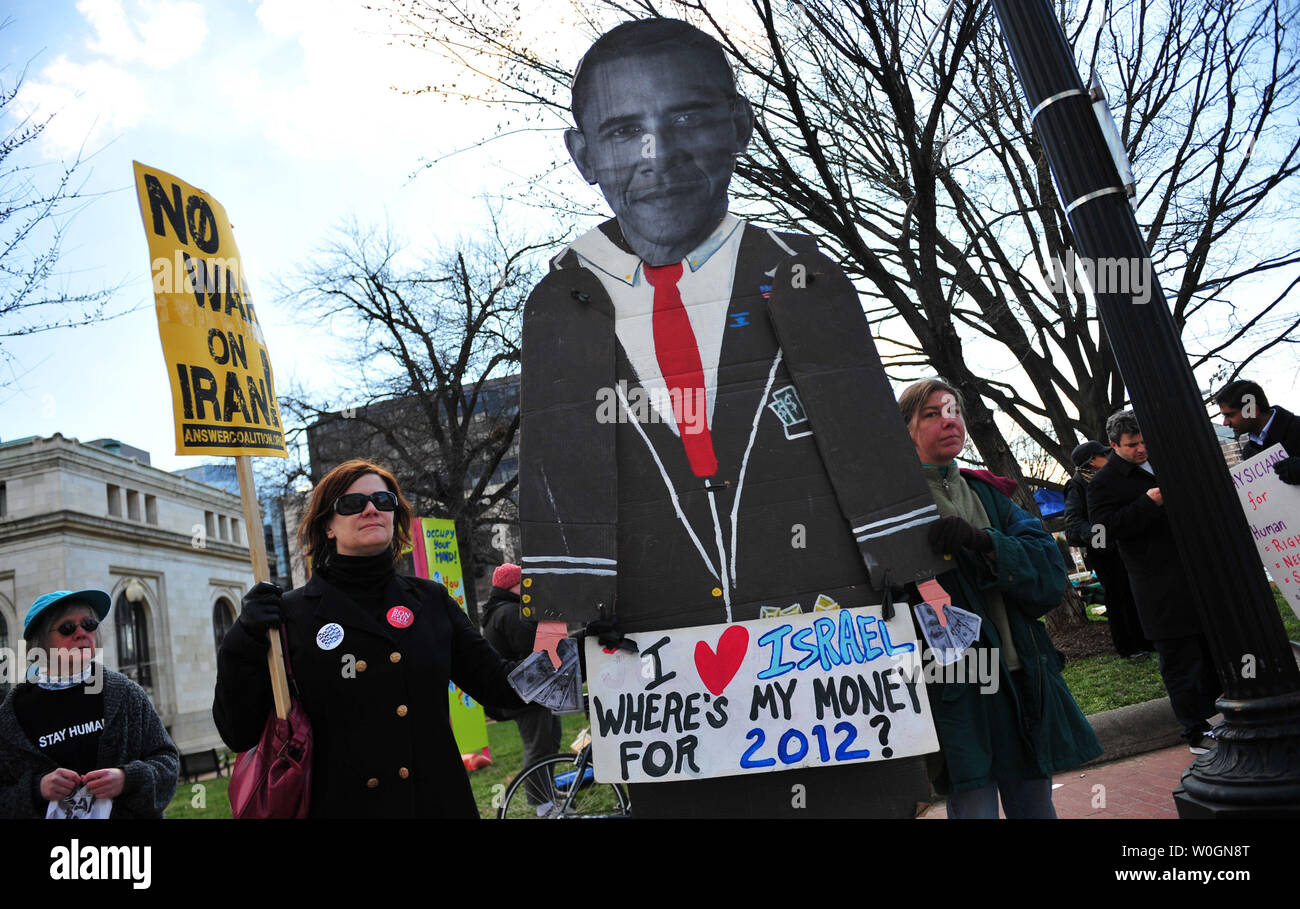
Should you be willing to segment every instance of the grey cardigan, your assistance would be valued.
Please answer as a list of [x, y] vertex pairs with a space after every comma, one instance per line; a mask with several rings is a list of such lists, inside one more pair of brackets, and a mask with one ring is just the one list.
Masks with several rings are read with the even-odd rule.
[[[120, 673], [104, 668], [104, 727], [98, 745], [98, 767], [119, 768], [125, 772], [123, 792], [113, 800], [111, 818], [161, 818], [176, 789], [180, 756], [143, 688]], [[32, 745], [19, 724], [13, 704], [18, 688], [11, 690], [0, 707], [0, 818], [44, 818], [48, 803], [39, 793], [40, 778], [57, 768], [54, 762]]]

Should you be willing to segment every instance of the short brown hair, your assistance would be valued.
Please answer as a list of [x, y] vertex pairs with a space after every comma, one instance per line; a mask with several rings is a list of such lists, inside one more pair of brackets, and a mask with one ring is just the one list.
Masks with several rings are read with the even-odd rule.
[[1258, 413], [1262, 415], [1271, 409], [1267, 397], [1259, 384], [1248, 380], [1237, 380], [1228, 384], [1213, 397], [1214, 404], [1225, 406], [1238, 410], [1242, 410], [1248, 398], [1252, 395]]
[[965, 419], [965, 409], [963, 397], [958, 389], [940, 378], [932, 378], [919, 381], [907, 387], [897, 401], [905, 424], [910, 430], [912, 421], [924, 404], [937, 391], [944, 391], [953, 394], [960, 415]]
[[362, 477], [371, 474], [377, 475], [397, 497], [398, 503], [394, 516], [394, 537], [391, 549], [394, 561], [398, 560], [403, 550], [411, 545], [411, 530], [412, 508], [401, 492], [399, 483], [391, 471], [367, 459], [350, 459], [332, 470], [315, 486], [307, 511], [298, 529], [299, 544], [316, 571], [334, 550], [334, 543], [326, 534], [326, 525], [334, 513], [334, 502], [355, 482]]

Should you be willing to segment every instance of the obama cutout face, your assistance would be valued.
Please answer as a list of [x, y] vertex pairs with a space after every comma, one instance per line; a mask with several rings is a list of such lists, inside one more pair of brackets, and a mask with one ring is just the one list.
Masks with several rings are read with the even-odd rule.
[[[731, 73], [722, 59], [697, 46], [664, 42], [629, 49], [623, 56], [602, 58], [580, 65], [584, 71], [575, 77], [574, 116], [579, 128], [566, 131], [565, 143], [583, 179], [600, 187], [631, 249], [650, 266], [676, 264], [709, 237], [727, 212], [727, 192], [736, 157], [744, 151], [752, 134], [754, 121], [751, 105], [734, 91]], [[585, 80], [585, 92], [578, 92], [577, 80]]]

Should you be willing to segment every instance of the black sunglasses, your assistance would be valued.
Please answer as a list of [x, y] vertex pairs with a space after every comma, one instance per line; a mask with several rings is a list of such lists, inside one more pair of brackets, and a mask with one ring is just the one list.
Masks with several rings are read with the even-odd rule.
[[79, 623], [72, 621], [66, 621], [59, 625], [55, 630], [61, 635], [65, 637], [71, 637], [79, 626], [88, 633], [94, 633], [101, 623], [96, 619], [88, 617], [83, 619]]
[[373, 503], [379, 511], [395, 511], [398, 504], [397, 495], [390, 491], [379, 491], [369, 495], [358, 493], [347, 493], [337, 498], [334, 503], [334, 511], [340, 515], [351, 515], [361, 513], [365, 508], [367, 503]]

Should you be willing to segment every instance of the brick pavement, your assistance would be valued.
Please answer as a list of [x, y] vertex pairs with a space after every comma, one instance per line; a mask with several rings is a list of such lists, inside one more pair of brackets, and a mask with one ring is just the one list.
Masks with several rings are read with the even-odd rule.
[[[1060, 818], [1178, 818], [1171, 792], [1179, 785], [1181, 776], [1196, 757], [1182, 744], [1113, 762], [1060, 773], [1054, 776], [1053, 802]], [[946, 818], [946, 805], [938, 802], [923, 815], [923, 819]]]

